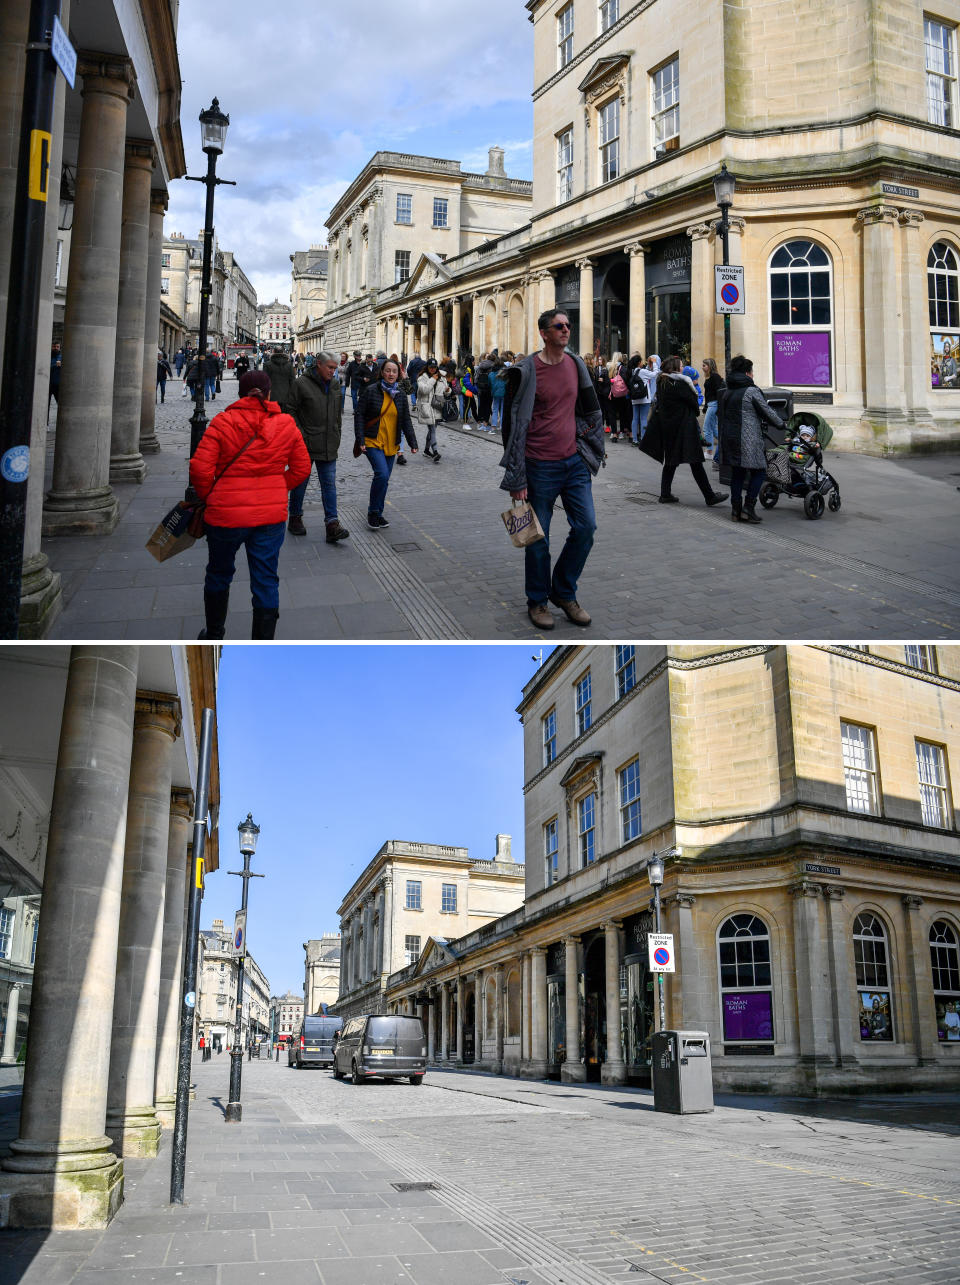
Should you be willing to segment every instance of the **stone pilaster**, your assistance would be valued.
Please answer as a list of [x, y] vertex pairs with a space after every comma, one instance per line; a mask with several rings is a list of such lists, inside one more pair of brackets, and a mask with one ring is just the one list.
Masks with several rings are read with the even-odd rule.
[[595, 345], [594, 306], [594, 262], [589, 258], [583, 258], [575, 261], [580, 274], [579, 350], [581, 354], [593, 353]]
[[147, 469], [139, 447], [141, 415], [150, 222], [150, 197], [155, 155], [152, 143], [145, 140], [127, 140], [125, 147], [119, 282], [111, 438], [110, 480], [142, 482]]
[[452, 338], [452, 354], [456, 360], [460, 351], [461, 343], [462, 313], [462, 301], [460, 296], [454, 296], [452, 300], [451, 332]]
[[627, 245], [623, 248], [629, 257], [630, 280], [629, 287], [629, 320], [628, 331], [630, 338], [631, 352], [636, 351], [647, 356], [646, 333], [645, 254], [648, 248], [640, 240]]
[[193, 791], [175, 786], [171, 791], [168, 830], [167, 858], [158, 1011], [155, 1093], [156, 1114], [163, 1128], [172, 1129], [174, 1124], [181, 997], [181, 984], [185, 929], [186, 898], [191, 885], [188, 855], [192, 826]]
[[504, 1037], [505, 1000], [504, 977], [504, 968], [503, 964], [498, 964], [494, 970], [495, 984], [495, 1022], [494, 1026], [495, 1040], [495, 1064], [494, 1069], [498, 1074], [503, 1072]]
[[931, 411], [930, 345], [926, 264], [922, 251], [920, 226], [925, 216], [918, 210], [903, 210], [898, 214], [900, 250], [900, 273], [903, 325], [904, 406], [915, 428], [926, 434], [937, 432]]
[[436, 988], [431, 988], [428, 994], [429, 1002], [424, 1006], [428, 1017], [427, 1030], [427, 1055], [428, 1063], [434, 1064], [436, 1060], [436, 1028], [437, 1024], [436, 1017]]
[[912, 894], [904, 894], [901, 899], [903, 910], [904, 934], [904, 954], [908, 995], [907, 1000], [911, 1030], [905, 1021], [901, 1043], [913, 1042], [918, 1065], [926, 1065], [938, 1061], [938, 1043], [933, 1002], [933, 979], [930, 967], [929, 943], [923, 939], [918, 920], [918, 911], [923, 902], [922, 897]]
[[65, 318], [65, 334], [69, 336], [61, 380], [52, 487], [45, 501], [43, 524], [45, 534], [104, 534], [113, 530], [118, 520], [118, 504], [109, 484], [110, 431], [114, 389], [125, 132], [128, 106], [133, 94], [133, 74], [129, 59], [107, 54], [83, 54], [79, 62], [83, 98], [77, 168], [75, 204]]
[[[166, 191], [152, 189], [150, 196], [150, 205], [147, 262], [146, 298], [144, 325], [141, 383], [139, 445], [140, 455], [160, 453], [160, 446], [155, 427], [156, 399], [156, 357], [158, 346], [161, 293], [163, 224], [168, 201]], [[172, 364], [172, 351], [169, 355]]]
[[539, 313], [556, 307], [556, 283], [554, 274], [551, 270], [544, 269], [539, 272], [538, 276], [540, 288], [540, 300]]
[[140, 691], [137, 696], [131, 761], [115, 997], [114, 1002], [106, 1129], [122, 1157], [157, 1155], [161, 1127], [154, 1108], [162, 937], [169, 844], [170, 808], [173, 745], [180, 732], [180, 707], [175, 695]]
[[[697, 367], [704, 356], [716, 356], [715, 297], [713, 277], [713, 251], [709, 240], [713, 230], [709, 223], [699, 223], [686, 228], [686, 234], [691, 243], [691, 363]], [[721, 356], [718, 366], [723, 364]]]
[[546, 951], [539, 947], [534, 947], [530, 953], [531, 967], [530, 971], [531, 1005], [531, 1046], [528, 1073], [535, 1077], [545, 1076], [547, 1069], [547, 1017], [548, 1005], [546, 971]]
[[531, 1054], [531, 961], [529, 951], [524, 951], [521, 958], [521, 1029], [520, 1060], [522, 1065], [529, 1061]]
[[561, 1082], [582, 1082], [586, 1079], [584, 1063], [581, 1059], [580, 1043], [579, 967], [580, 937], [570, 935], [564, 939], [565, 953], [565, 1060], [561, 1067]]
[[800, 1062], [811, 1066], [832, 1061], [831, 1050], [832, 1022], [829, 1004], [829, 968], [820, 913], [822, 885], [807, 879], [800, 879], [790, 887], [793, 900], [795, 976]]
[[457, 1015], [456, 1028], [456, 1065], [463, 1066], [464, 1008], [464, 982], [462, 976], [458, 976], [456, 980], [456, 1011]]
[[421, 321], [419, 328], [419, 334], [420, 354], [425, 360], [429, 355], [429, 323], [426, 321]]
[[440, 1025], [441, 1043], [441, 1060], [445, 1063], [450, 1061], [449, 1010], [449, 991], [447, 982], [441, 982], [439, 990], [441, 1009], [441, 1021]]
[[697, 898], [688, 892], [678, 892], [664, 901], [665, 909], [676, 916], [676, 939], [677, 971], [671, 978], [671, 986], [678, 1026], [693, 1030], [709, 1030], [712, 1024], [716, 1001], [710, 993], [707, 968], [702, 967], [693, 922], [693, 908]]
[[[125, 834], [139, 647], [116, 646], [73, 646], [68, 671], [46, 858], [44, 902], [38, 937], [19, 1135], [2, 1161], [2, 1193], [9, 1198], [7, 1225], [64, 1228], [106, 1227], [122, 1201], [123, 1167], [104, 1131], [124, 857], [123, 838]], [[83, 819], [82, 842], [78, 835], [78, 817]]]
[[823, 889], [826, 924], [830, 993], [832, 1010], [834, 1056], [837, 1066], [851, 1065], [858, 1062], [857, 1015], [854, 1009], [855, 978], [850, 972], [847, 926], [840, 906], [845, 890], [842, 886], [827, 884]]
[[470, 297], [471, 301], [471, 343], [473, 354], [478, 360], [483, 348], [483, 341], [480, 300], [480, 292], [473, 292]]
[[624, 1083], [626, 1079], [626, 1067], [623, 1060], [620, 1018], [619, 968], [620, 958], [620, 932], [621, 924], [615, 921], [608, 921], [603, 924], [605, 952], [606, 1055], [601, 1070], [601, 1082], [615, 1084]]
[[15, 1065], [17, 1057], [17, 1048], [16, 1039], [19, 1010], [19, 1003], [22, 990], [22, 984], [14, 981], [10, 986], [8, 996], [7, 1006], [4, 1018], [5, 1025], [3, 1047], [0, 1056], [0, 1065]]
[[474, 1056], [475, 1064], [481, 1063], [483, 1058], [484, 1012], [484, 992], [483, 969], [478, 969], [474, 976], [475, 999], [474, 1018], [475, 1033], [474, 1046]]
[[[874, 453], [886, 454], [909, 443], [904, 405], [904, 330], [896, 279], [896, 228], [898, 211], [891, 206], [879, 204], [858, 211], [857, 219], [862, 229], [863, 326], [865, 383], [865, 409], [863, 423], [869, 434], [866, 447]], [[928, 322], [924, 327], [924, 335], [929, 329]]]

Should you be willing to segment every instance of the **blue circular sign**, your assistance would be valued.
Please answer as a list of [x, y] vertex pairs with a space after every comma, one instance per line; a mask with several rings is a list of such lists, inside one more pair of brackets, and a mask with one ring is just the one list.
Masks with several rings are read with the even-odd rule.
[[237, 927], [235, 934], [234, 943], [235, 949], [240, 950], [243, 943], [243, 927]]
[[733, 306], [738, 302], [740, 295], [737, 286], [731, 282], [727, 282], [721, 289], [721, 297], [724, 303], [728, 306]]
[[657, 947], [654, 952], [654, 960], [658, 965], [663, 966], [670, 962], [670, 954], [668, 949], [664, 947]]
[[0, 459], [0, 472], [6, 481], [17, 482], [25, 482], [29, 476], [30, 456], [30, 448], [24, 445], [20, 445], [8, 449]]

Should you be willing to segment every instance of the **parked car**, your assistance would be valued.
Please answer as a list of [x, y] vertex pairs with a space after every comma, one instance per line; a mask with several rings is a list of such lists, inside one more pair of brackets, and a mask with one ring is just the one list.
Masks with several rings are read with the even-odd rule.
[[292, 1038], [288, 1046], [288, 1066], [300, 1069], [305, 1066], [331, 1066], [333, 1062], [333, 1053], [336, 1037], [343, 1024], [343, 1018], [323, 1015], [309, 1015], [304, 1018], [298, 1034]]
[[346, 1019], [334, 1049], [333, 1066], [334, 1078], [341, 1079], [349, 1075], [355, 1085], [374, 1077], [393, 1079], [409, 1078], [410, 1084], [421, 1085], [426, 1068], [426, 1041], [422, 1021], [417, 1017], [402, 1015], [363, 1015]]

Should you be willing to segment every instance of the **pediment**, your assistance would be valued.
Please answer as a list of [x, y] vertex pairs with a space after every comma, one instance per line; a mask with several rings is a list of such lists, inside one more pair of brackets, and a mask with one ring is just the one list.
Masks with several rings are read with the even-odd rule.
[[421, 289], [425, 289], [439, 282], [446, 284], [454, 278], [439, 255], [428, 252], [421, 255], [413, 272], [405, 285], [404, 295], [410, 295]]
[[415, 970], [415, 975], [419, 976], [457, 961], [458, 957], [446, 940], [429, 937], [423, 948]]
[[560, 786], [565, 787], [598, 766], [602, 759], [602, 752], [581, 756], [575, 759], [561, 779]]
[[623, 90], [626, 70], [630, 60], [630, 53], [621, 53], [604, 56], [596, 60], [585, 77], [578, 86], [579, 91], [587, 96], [588, 100], [597, 98], [607, 91], [618, 87]]

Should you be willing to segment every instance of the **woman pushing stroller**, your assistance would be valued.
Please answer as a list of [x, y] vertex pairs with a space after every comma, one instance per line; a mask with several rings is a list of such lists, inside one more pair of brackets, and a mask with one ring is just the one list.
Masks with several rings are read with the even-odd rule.
[[756, 513], [756, 502], [766, 477], [767, 462], [763, 433], [763, 421], [779, 429], [785, 428], [784, 421], [768, 404], [762, 392], [753, 382], [753, 362], [739, 354], [732, 359], [725, 389], [719, 391], [717, 415], [722, 462], [731, 465], [731, 494], [732, 520], [758, 525], [762, 520]]

